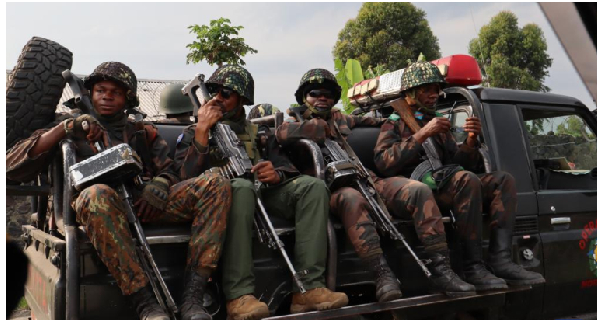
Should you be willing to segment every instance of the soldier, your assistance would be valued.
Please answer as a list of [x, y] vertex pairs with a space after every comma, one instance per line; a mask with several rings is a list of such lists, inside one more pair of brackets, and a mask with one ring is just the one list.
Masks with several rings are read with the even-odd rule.
[[[474, 295], [474, 287], [465, 283], [451, 270], [447, 253], [447, 247], [441, 215], [430, 190], [422, 183], [399, 177], [384, 180], [376, 177], [374, 173], [370, 172], [378, 190], [383, 196], [392, 213], [398, 216], [413, 218], [420, 239], [434, 262], [429, 266], [435, 288], [453, 296]], [[366, 126], [379, 126], [384, 120], [343, 114], [332, 106], [340, 99], [341, 89], [332, 73], [323, 69], [312, 69], [303, 75], [295, 95], [297, 102], [302, 106], [289, 109], [292, 117], [279, 128], [276, 133], [277, 138], [283, 147], [288, 146], [301, 139], [310, 139], [321, 144], [327, 138], [335, 140], [345, 139], [350, 133], [353, 127]], [[356, 252], [374, 274], [376, 278], [376, 297], [381, 302], [390, 301], [401, 297], [399, 282], [389, 267], [380, 247], [380, 239], [368, 212], [368, 201], [355, 189], [347, 187], [334, 191], [330, 203], [332, 212], [340, 217]], [[301, 122], [294, 119], [299, 117]]]
[[250, 120], [256, 118], [264, 117], [270, 115], [277, 113], [279, 110], [278, 108], [270, 104], [264, 103], [266, 104], [259, 104], [251, 108], [247, 118]]
[[[435, 148], [444, 166], [441, 170], [434, 172], [430, 180], [424, 179], [435, 191], [435, 199], [441, 208], [453, 211], [463, 252], [463, 264], [464, 279], [475, 286], [477, 290], [485, 290], [502, 286], [500, 277], [509, 285], [528, 285], [544, 283], [544, 279], [540, 274], [524, 270], [521, 266], [512, 262], [511, 256], [512, 233], [515, 221], [516, 199], [515, 179], [509, 174], [501, 171], [477, 175], [472, 172], [483, 166], [483, 158], [478, 151], [480, 144], [477, 138], [481, 133], [481, 124], [479, 119], [472, 117], [467, 119], [464, 128], [468, 135], [464, 143], [459, 146], [450, 132], [451, 122], [435, 113], [435, 105], [438, 99], [441, 87], [445, 82], [437, 67], [429, 62], [417, 62], [406, 69], [402, 77], [401, 84], [405, 107], [396, 109], [382, 127], [375, 149], [375, 162], [378, 169], [384, 176], [410, 176], [415, 169], [423, 160], [424, 150], [421, 144], [429, 137], [433, 138]], [[490, 226], [489, 264], [494, 274], [490, 273], [483, 264], [481, 243], [482, 213], [484, 206], [491, 216]]]
[[165, 87], [161, 92], [160, 96], [159, 111], [165, 114], [167, 118], [157, 121], [157, 123], [183, 124], [188, 125], [193, 124], [191, 118], [193, 114], [193, 106], [188, 98], [182, 94], [182, 89], [185, 84], [173, 83]]
[[[324, 273], [326, 265], [326, 230], [329, 194], [324, 183], [317, 179], [300, 174], [279, 149], [273, 136], [269, 139], [264, 162], [258, 162], [260, 156], [257, 146], [257, 127], [246, 119], [244, 105], [253, 104], [254, 80], [247, 70], [239, 66], [222, 66], [214, 72], [206, 83], [207, 89], [213, 98], [199, 109], [198, 123], [187, 128], [179, 139], [175, 159], [181, 178], [186, 179], [198, 176], [204, 170], [227, 163], [219, 155], [219, 149], [209, 145], [209, 130], [219, 121], [229, 125], [246, 147], [247, 152], [254, 165], [252, 170], [257, 180], [267, 186], [260, 190], [261, 198], [268, 213], [295, 221], [296, 238], [294, 266], [298, 270], [305, 270], [309, 273], [302, 277], [307, 293], [300, 294], [295, 287], [290, 310], [293, 313], [344, 307], [349, 299], [344, 293], [331, 292], [324, 284]], [[252, 270], [253, 262], [251, 248], [255, 198], [253, 182], [242, 178], [231, 179], [234, 200], [229, 214], [223, 261], [223, 290], [227, 300], [227, 315], [232, 320], [259, 319], [269, 315], [267, 305], [254, 297], [254, 278]]]
[[[192, 222], [186, 270], [186, 279], [181, 308], [182, 320], [211, 320], [210, 316], [202, 306], [202, 298], [206, 280], [216, 268], [224, 239], [227, 213], [231, 204], [231, 189], [228, 181], [216, 175], [202, 175], [181, 182], [173, 169], [173, 162], [168, 156], [169, 149], [166, 142], [151, 124], [143, 124], [143, 130], [136, 128], [136, 123], [128, 120], [127, 111], [138, 106], [136, 77], [130, 68], [119, 62], [104, 62], [97, 67], [91, 75], [84, 79], [84, 86], [91, 91], [91, 98], [94, 108], [94, 115], [86, 114], [55, 123], [48, 129], [40, 129], [7, 152], [7, 176], [18, 181], [30, 181], [43, 169], [47, 167], [57, 150], [59, 142], [65, 138], [72, 139], [76, 146], [76, 155], [78, 162], [95, 154], [92, 142], [102, 140], [108, 144], [107, 134], [113, 144], [128, 143], [143, 157], [143, 178], [146, 182], [143, 190], [134, 190], [135, 209], [142, 222], [162, 223], [167, 222]], [[141, 320], [169, 320], [167, 314], [159, 305], [137, 257], [124, 206], [116, 191], [108, 185], [96, 184], [85, 189], [72, 200], [77, 222], [85, 227], [88, 237], [124, 295], [131, 297]]]

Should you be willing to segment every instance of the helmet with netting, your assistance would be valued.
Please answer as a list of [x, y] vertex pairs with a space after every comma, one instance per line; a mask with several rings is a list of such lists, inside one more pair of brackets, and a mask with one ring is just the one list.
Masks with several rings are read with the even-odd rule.
[[296, 101], [300, 104], [304, 104], [304, 98], [306, 93], [313, 88], [318, 87], [324, 87], [330, 89], [334, 94], [334, 99], [336, 103], [340, 99], [342, 90], [340, 86], [339, 86], [335, 77], [332, 73], [325, 69], [311, 69], [302, 76], [299, 86], [295, 93]]
[[243, 104], [250, 105], [254, 103], [254, 80], [250, 73], [243, 67], [235, 65], [227, 65], [217, 69], [206, 82], [207, 90], [211, 93], [215, 93], [220, 86], [224, 86], [234, 90], [242, 97], [247, 100]]
[[401, 80], [401, 92], [405, 91], [418, 86], [426, 84], [435, 83], [444, 84], [445, 82], [444, 78], [441, 74], [437, 66], [429, 62], [417, 62], [412, 64], [404, 70]]
[[115, 82], [126, 89], [126, 96], [129, 107], [136, 107], [139, 105], [139, 101], [137, 97], [137, 79], [135, 73], [126, 65], [120, 62], [103, 62], [95, 68], [93, 72], [89, 76], [84, 79], [84, 85], [88, 90], [92, 90], [94, 84], [98, 82], [107, 80]]
[[160, 98], [159, 107], [159, 111], [165, 114], [170, 115], [181, 114], [193, 111], [193, 106], [190, 100], [187, 96], [183, 95], [182, 90], [184, 84], [180, 83], [172, 83], [167, 86], [161, 91]]
[[253, 119], [262, 117], [274, 114], [279, 111], [279, 109], [271, 104], [265, 103], [263, 104], [259, 104], [251, 108], [251, 109], [248, 115], [248, 119]]

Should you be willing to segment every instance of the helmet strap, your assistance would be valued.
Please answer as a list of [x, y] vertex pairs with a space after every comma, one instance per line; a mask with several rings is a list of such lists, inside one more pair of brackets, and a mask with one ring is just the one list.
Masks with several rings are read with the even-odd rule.
[[417, 110], [420, 111], [425, 114], [435, 114], [435, 110], [436, 110], [435, 106], [430, 108], [426, 106], [419, 101], [416, 96], [417, 92], [416, 88], [411, 88], [405, 92], [406, 96], [411, 100], [412, 104], [417, 106]]
[[304, 98], [303, 101], [304, 103], [311, 112], [312, 113], [322, 118], [328, 118], [331, 113], [331, 109], [333, 108], [327, 108], [327, 110], [321, 110], [317, 108], [312, 105]]

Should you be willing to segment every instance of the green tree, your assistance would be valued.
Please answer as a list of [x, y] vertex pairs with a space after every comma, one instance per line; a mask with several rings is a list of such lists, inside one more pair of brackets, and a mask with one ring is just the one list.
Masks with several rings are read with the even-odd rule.
[[588, 139], [588, 140], [595, 139], [595, 137], [587, 128], [587, 127], [581, 118], [575, 115], [571, 115], [566, 118], [557, 126], [556, 133], [558, 135], [570, 135], [574, 137], [582, 137]]
[[471, 40], [469, 47], [469, 53], [476, 58], [485, 73], [484, 84], [489, 86], [503, 88], [547, 92], [551, 90], [544, 83], [544, 79], [548, 74], [548, 68], [552, 65], [552, 60], [547, 53], [547, 46], [545, 38], [540, 27], [534, 24], [528, 24], [519, 29], [516, 15], [509, 11], [502, 11], [491, 19], [490, 23], [482, 27], [477, 38]]
[[390, 70], [385, 67], [386, 66], [379, 64], [381, 65], [376, 65], [373, 69], [370, 65], [364, 73], [366, 79], [373, 79], [377, 77], [390, 72]]
[[347, 60], [345, 66], [341, 59], [336, 58], [334, 61], [334, 65], [336, 73], [335, 76], [338, 83], [342, 89], [341, 96], [341, 101], [343, 106], [343, 110], [346, 114], [350, 114], [355, 108], [351, 103], [347, 95], [350, 88], [355, 84], [359, 82], [364, 80], [362, 69], [360, 64], [357, 60], [351, 59]]
[[440, 51], [437, 37], [434, 36], [425, 17], [425, 12], [409, 3], [388, 2], [382, 3], [367, 2], [363, 4], [356, 18], [348, 20], [344, 28], [339, 32], [338, 39], [333, 49], [333, 56], [342, 60], [355, 59], [359, 61], [362, 66], [381, 66], [385, 69], [395, 70], [407, 67], [407, 60], [418, 56], [420, 52], [432, 60], [440, 57]]
[[246, 65], [242, 58], [248, 53], [257, 53], [258, 51], [245, 44], [244, 38], [231, 36], [238, 36], [238, 31], [244, 28], [241, 26], [230, 26], [231, 20], [222, 17], [218, 19], [210, 21], [210, 26], [203, 25], [199, 26], [196, 24], [192, 26], [188, 26], [189, 32], [195, 34], [197, 39], [186, 46], [190, 51], [187, 55], [186, 64], [193, 63], [197, 63], [205, 59], [211, 66], [215, 64], [220, 67], [225, 63], [231, 64]]

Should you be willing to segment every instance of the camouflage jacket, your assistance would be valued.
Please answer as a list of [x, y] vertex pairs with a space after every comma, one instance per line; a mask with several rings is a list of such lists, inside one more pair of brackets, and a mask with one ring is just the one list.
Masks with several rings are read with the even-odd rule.
[[[177, 146], [175, 156], [175, 167], [181, 179], [187, 179], [198, 176], [212, 167], [224, 165], [226, 163], [221, 159], [219, 149], [209, 141], [209, 146], [202, 146], [194, 140], [196, 124], [187, 127], [178, 138]], [[264, 152], [252, 152], [249, 155], [254, 165], [261, 158], [272, 162], [275, 170], [284, 174], [284, 180], [298, 175], [299, 172], [280, 149], [272, 133], [266, 132], [266, 138], [264, 143], [255, 139], [256, 143], [261, 146], [255, 145], [253, 149], [260, 149]], [[251, 121], [245, 121], [246, 126], [252, 125]]]
[[[36, 130], [29, 138], [22, 140], [7, 152], [6, 156], [7, 174], [7, 178], [17, 181], [26, 182], [36, 179], [38, 174], [48, 166], [56, 154], [59, 150], [59, 145], [54, 146], [51, 150], [32, 158], [27, 155], [29, 151], [43, 134], [67, 118], [73, 118], [70, 114], [58, 115], [58, 119], [43, 129]], [[157, 133], [157, 129], [151, 124], [145, 122], [144, 127], [146, 135], [146, 150], [149, 155], [151, 163], [144, 163], [144, 167], [143, 178], [150, 178], [158, 176], [163, 177], [170, 181], [171, 185], [179, 182], [179, 179], [173, 168], [173, 162], [169, 155], [169, 148], [167, 142]], [[123, 132], [115, 134], [110, 127], [104, 124], [111, 139], [113, 146], [124, 142], [129, 144], [138, 154], [143, 159], [142, 155], [145, 150], [137, 150], [141, 147], [137, 144], [135, 122], [128, 119], [124, 125]], [[77, 162], [82, 161], [96, 154], [87, 140], [73, 138], [75, 145]]]
[[[327, 121], [327, 127], [322, 125], [323, 120], [312, 117], [307, 110], [306, 106], [287, 109], [291, 117], [278, 128], [276, 132], [277, 141], [284, 147], [294, 143], [301, 139], [307, 139], [312, 140], [322, 145], [327, 138], [331, 138], [334, 140], [340, 139], [333, 123], [336, 123], [342, 136], [346, 138], [350, 135], [352, 127], [376, 127], [381, 125], [386, 119], [381, 119], [351, 115], [345, 115], [337, 109], [333, 109], [330, 117]], [[296, 114], [302, 114], [305, 121], [301, 123], [296, 120]]]
[[[374, 152], [375, 156], [374, 160], [378, 170], [382, 175], [387, 177], [400, 175], [409, 177], [414, 170], [422, 161], [426, 160], [424, 150], [421, 144], [414, 139], [413, 134], [410, 129], [401, 119], [395, 121], [387, 119], [382, 126], [376, 145]], [[478, 147], [472, 148], [465, 143], [458, 146], [452, 134], [449, 132], [434, 136], [435, 146], [443, 164], [459, 164], [466, 170], [478, 172], [483, 164], [483, 158], [478, 151]], [[417, 123], [422, 127], [428, 123], [432, 118], [425, 116], [422, 121], [417, 119]]]

